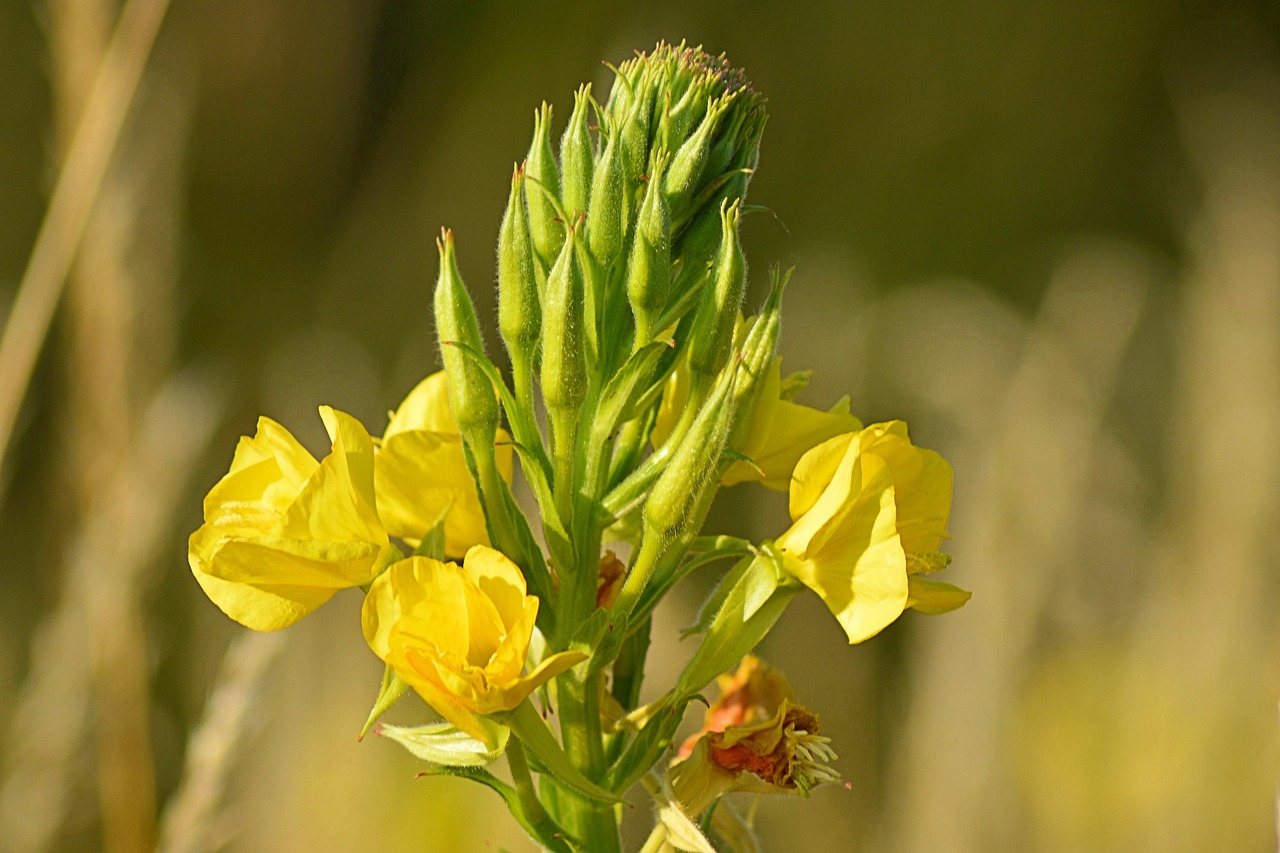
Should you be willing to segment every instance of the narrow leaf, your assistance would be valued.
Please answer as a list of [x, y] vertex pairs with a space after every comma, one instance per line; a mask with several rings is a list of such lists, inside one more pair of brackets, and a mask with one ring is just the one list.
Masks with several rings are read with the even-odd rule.
[[379, 735], [389, 738], [402, 746], [416, 757], [434, 764], [456, 767], [481, 767], [493, 762], [504, 752], [510, 731], [504, 726], [494, 725], [492, 735], [496, 747], [491, 748], [483, 742], [476, 740], [447, 722], [416, 727], [405, 727], [383, 724], [378, 731]]
[[532, 704], [527, 699], [515, 709], [504, 716], [504, 721], [548, 773], [588, 797], [610, 803], [622, 802], [620, 798], [592, 782], [574, 766]]

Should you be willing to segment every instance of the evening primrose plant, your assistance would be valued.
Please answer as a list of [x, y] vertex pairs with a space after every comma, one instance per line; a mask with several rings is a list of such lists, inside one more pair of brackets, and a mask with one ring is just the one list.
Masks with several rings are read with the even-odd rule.
[[[781, 674], [749, 655], [795, 597], [810, 589], [827, 605], [852, 644], [874, 636], [909, 608], [936, 614], [962, 606], [970, 594], [938, 580], [952, 490], [951, 467], [937, 453], [914, 446], [902, 421], [863, 426], [844, 399], [824, 410], [797, 402], [809, 374], [783, 374], [777, 353], [786, 276], [774, 272], [767, 298], [749, 317], [742, 314], [748, 272], [739, 233], [765, 122], [764, 102], [739, 70], [695, 47], [661, 45], [618, 66], [606, 100], [581, 87], [557, 144], [552, 107], [536, 110], [531, 148], [513, 176], [498, 243], [498, 329], [512, 368], [507, 376], [494, 364], [456, 261], [453, 234], [442, 231], [433, 316], [444, 369], [424, 379], [394, 411], [381, 438], [341, 411], [321, 407], [332, 450], [318, 460], [276, 422], [263, 417], [204, 501], [204, 524], [190, 537], [190, 565], [207, 596], [234, 620], [259, 631], [286, 628], [347, 587], [363, 591], [362, 631], [386, 672], [367, 723], [423, 760], [426, 774], [468, 777], [498, 793], [530, 837], [550, 851], [619, 851], [623, 797], [642, 787], [652, 795], [656, 820], [644, 850], [756, 850], [750, 827], [725, 799], [735, 793], [799, 793], [840, 779], [816, 713], [802, 705]], [[640, 701], [655, 606], [694, 571], [720, 579], [688, 635], [690, 654], [678, 677], [646, 705]], [[751, 542], [702, 529], [720, 488], [752, 483], [788, 493], [792, 525], [768, 541]], [[412, 690], [441, 718], [412, 728], [378, 723], [379, 716]], [[701, 731], [676, 752], [672, 743], [690, 701], [709, 702], [712, 682], [721, 688]], [[536, 511], [523, 512], [511, 489], [516, 458]]]

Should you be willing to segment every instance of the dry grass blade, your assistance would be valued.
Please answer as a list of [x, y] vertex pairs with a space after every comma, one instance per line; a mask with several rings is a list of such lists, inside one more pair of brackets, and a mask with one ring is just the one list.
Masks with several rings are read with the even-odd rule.
[[165, 811], [161, 824], [158, 850], [162, 853], [194, 853], [218, 848], [218, 817], [224, 792], [240, 748], [244, 746], [251, 726], [256, 720], [250, 715], [258, 704], [265, 678], [284, 643], [285, 634], [242, 632], [236, 635], [223, 660], [203, 719], [189, 740], [182, 781]]
[[180, 377], [168, 383], [147, 413], [131, 452], [85, 522], [69, 553], [65, 593], [57, 608], [37, 634], [32, 653], [31, 678], [25, 686], [4, 739], [8, 752], [0, 798], [0, 836], [12, 853], [52, 849], [75, 784], [75, 777], [94, 698], [92, 683], [110, 681], [102, 671], [116, 660], [116, 644], [132, 640], [115, 634], [122, 610], [130, 607], [142, 572], [165, 547], [191, 471], [207, 445], [222, 408], [204, 384]]
[[0, 342], [0, 448], [0, 467], [4, 460], [21, 403], [83, 233], [98, 194], [155, 37], [168, 6], [168, 0], [128, 0], [105, 53], [64, 162]]

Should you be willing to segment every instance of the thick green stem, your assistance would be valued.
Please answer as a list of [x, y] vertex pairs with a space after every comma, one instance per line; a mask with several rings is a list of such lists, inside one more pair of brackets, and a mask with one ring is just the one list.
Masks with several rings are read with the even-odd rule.
[[[598, 782], [604, 775], [604, 756], [599, 707], [601, 682], [599, 673], [582, 680], [572, 672], [560, 679], [558, 692], [562, 739], [567, 756], [588, 778]], [[621, 851], [614, 806], [586, 798], [569, 789], [559, 797], [562, 821], [569, 832], [581, 840], [588, 850], [609, 853]]]

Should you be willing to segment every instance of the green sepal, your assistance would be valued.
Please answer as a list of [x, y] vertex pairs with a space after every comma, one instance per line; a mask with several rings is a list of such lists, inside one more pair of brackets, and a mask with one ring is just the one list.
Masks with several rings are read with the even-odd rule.
[[665, 354], [671, 351], [674, 343], [666, 341], [657, 341], [644, 346], [632, 354], [606, 385], [600, 396], [600, 401], [593, 424], [593, 435], [598, 438], [607, 438], [624, 422], [638, 415], [637, 405], [655, 383], [655, 371]]
[[529, 426], [533, 421], [533, 414], [522, 411], [514, 395], [507, 386], [496, 366], [481, 352], [461, 341], [443, 341], [442, 344], [456, 348], [476, 365], [493, 386], [497, 393], [510, 423], [515, 441], [530, 451], [537, 462], [549, 475], [550, 463], [546, 456], [540, 434]]
[[505, 750], [510, 733], [508, 728], [483, 718], [479, 718], [488, 731], [496, 747], [477, 740], [448, 723], [438, 723], [415, 727], [407, 727], [383, 724], [377, 733], [398, 743], [413, 755], [432, 764], [454, 767], [480, 767], [490, 764], [502, 755]]
[[780, 399], [788, 401], [794, 400], [797, 395], [807, 387], [815, 371], [809, 370], [802, 370], [793, 372], [781, 380], [779, 395]]
[[609, 803], [622, 802], [620, 798], [586, 778], [579, 769], [574, 766], [537, 711], [529, 701], [525, 700], [512, 711], [496, 716], [511, 729], [547, 773], [586, 797]]
[[369, 730], [380, 717], [403, 697], [409, 691], [409, 684], [402, 679], [390, 665], [385, 667], [380, 689], [372, 709], [357, 739], [362, 741]]
[[445, 521], [453, 506], [451, 503], [439, 515], [430, 530], [426, 533], [413, 552], [414, 556], [423, 556], [442, 561], [445, 557]]
[[911, 574], [908, 579], [908, 600], [907, 607], [928, 615], [936, 615], [953, 611], [964, 605], [970, 598], [973, 593], [951, 584]]
[[583, 848], [571, 840], [567, 834], [545, 814], [537, 824], [526, 815], [516, 790], [484, 769], [473, 767], [454, 767], [439, 765], [420, 773], [418, 777], [448, 776], [469, 779], [485, 786], [496, 792], [504, 801], [512, 815], [520, 825], [538, 844], [556, 853], [579, 853]]

